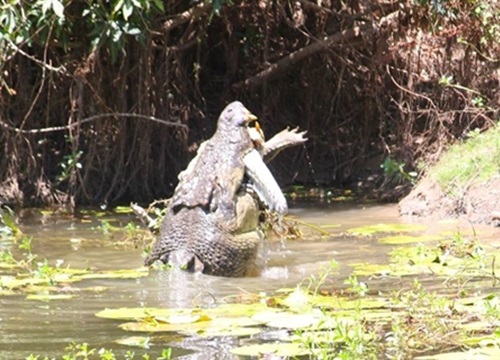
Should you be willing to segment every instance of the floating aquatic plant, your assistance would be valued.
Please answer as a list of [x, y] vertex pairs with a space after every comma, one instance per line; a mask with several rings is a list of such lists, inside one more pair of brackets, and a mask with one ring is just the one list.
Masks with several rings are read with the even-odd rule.
[[347, 230], [348, 234], [360, 236], [368, 236], [372, 235], [376, 233], [396, 233], [413, 232], [422, 231], [426, 229], [426, 225], [414, 224], [385, 224], [380, 224], [370, 225], [366, 226], [353, 228]]

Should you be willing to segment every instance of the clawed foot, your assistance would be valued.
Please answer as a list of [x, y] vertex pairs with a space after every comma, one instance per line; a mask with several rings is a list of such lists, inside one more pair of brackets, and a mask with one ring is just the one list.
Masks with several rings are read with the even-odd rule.
[[299, 132], [299, 128], [298, 127], [291, 130], [287, 127], [287, 128], [278, 133], [272, 138], [265, 143], [263, 147], [263, 155], [266, 162], [270, 161], [280, 152], [284, 149], [293, 146], [299, 145], [303, 143], [308, 140], [305, 136], [308, 131], [303, 131]]

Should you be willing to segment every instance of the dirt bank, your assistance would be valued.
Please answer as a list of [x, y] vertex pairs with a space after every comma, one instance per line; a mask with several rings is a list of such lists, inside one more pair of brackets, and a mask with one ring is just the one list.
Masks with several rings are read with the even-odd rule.
[[463, 189], [456, 189], [444, 192], [439, 183], [430, 176], [424, 179], [404, 198], [400, 201], [399, 206], [401, 215], [405, 216], [420, 217], [427, 217], [439, 219], [454, 217], [462, 217], [474, 223], [481, 223], [492, 224], [498, 226], [500, 223], [500, 176], [496, 176], [487, 181], [472, 182]]

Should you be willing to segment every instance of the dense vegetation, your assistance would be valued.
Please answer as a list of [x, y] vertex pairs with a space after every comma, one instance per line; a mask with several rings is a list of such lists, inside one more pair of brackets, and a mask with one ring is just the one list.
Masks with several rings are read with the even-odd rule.
[[[310, 133], [306, 149], [289, 152], [287, 161], [277, 159], [274, 170], [281, 183], [340, 184], [366, 174], [359, 170], [369, 166], [377, 170], [380, 164], [404, 175], [421, 163], [435, 160], [449, 142], [463, 137], [473, 129], [490, 127], [496, 119], [496, 105], [500, 99], [498, 63], [499, 4], [484, 0], [328, 1], [270, 1], [210, 0], [192, 1], [102, 0], [36, 0], [32, 1], [0, 0], [0, 201], [24, 204], [93, 204], [148, 200], [169, 195], [175, 185], [177, 174], [186, 164], [200, 142], [211, 135], [218, 112], [227, 102], [240, 98], [259, 118], [268, 135], [286, 126], [300, 126]], [[374, 184], [394, 188], [393, 176]]]

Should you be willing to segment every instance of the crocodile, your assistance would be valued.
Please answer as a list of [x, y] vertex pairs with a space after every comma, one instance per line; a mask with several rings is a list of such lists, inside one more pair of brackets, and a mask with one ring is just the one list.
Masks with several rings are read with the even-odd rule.
[[[245, 275], [255, 260], [263, 235], [258, 229], [260, 212], [262, 204], [282, 216], [287, 212], [286, 200], [264, 161], [286, 147], [306, 142], [303, 131], [285, 129], [270, 140], [266, 142], [254, 115], [239, 102], [233, 102], [224, 109], [219, 117], [214, 135], [200, 146], [196, 155], [184, 171], [179, 174], [179, 181], [160, 228], [160, 232], [144, 265], [149, 266], [157, 260], [188, 270], [212, 275], [236, 277]], [[249, 188], [253, 189], [257, 196], [253, 195]]]

